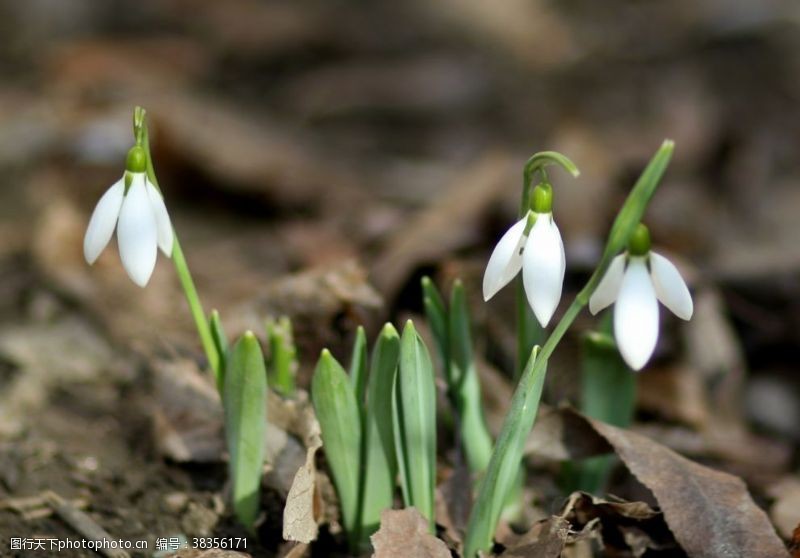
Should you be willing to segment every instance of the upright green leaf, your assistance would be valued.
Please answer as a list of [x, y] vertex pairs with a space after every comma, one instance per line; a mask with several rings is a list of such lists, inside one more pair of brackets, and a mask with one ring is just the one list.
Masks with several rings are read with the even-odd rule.
[[493, 442], [485, 421], [479, 380], [472, 349], [472, 340], [470, 330], [470, 320], [463, 283], [456, 279], [451, 292], [449, 319], [450, 374], [451, 382], [450, 387], [451, 397], [455, 402], [460, 419], [461, 438], [470, 471], [477, 473], [483, 472], [488, 465], [493, 447]]
[[669, 163], [675, 144], [670, 140], [665, 140], [640, 176], [619, 212], [612, 226], [605, 250], [604, 258], [615, 255], [625, 248], [631, 235], [640, 221]]
[[323, 350], [312, 378], [311, 393], [313, 405], [320, 425], [324, 451], [329, 465], [340, 501], [344, 527], [353, 545], [357, 545], [359, 538], [358, 528], [359, 488], [362, 429], [360, 414], [355, 395], [347, 373], [327, 350]]
[[353, 346], [349, 369], [350, 379], [352, 385], [359, 405], [363, 408], [366, 394], [366, 385], [368, 372], [367, 367], [368, 356], [367, 351], [367, 341], [365, 331], [363, 326], [358, 326]]
[[[635, 407], [636, 389], [636, 376], [621, 357], [613, 339], [608, 332], [593, 332], [586, 336], [583, 343], [582, 360], [581, 409], [585, 415], [622, 428], [628, 427], [632, 421]], [[605, 485], [616, 458], [610, 455], [590, 458], [575, 464], [575, 489], [593, 493], [601, 491]], [[610, 320], [608, 326], [610, 331]]]
[[219, 372], [217, 376], [217, 385], [219, 393], [222, 394], [224, 387], [226, 366], [228, 357], [229, 345], [227, 337], [224, 331], [218, 310], [214, 309], [211, 313], [209, 319], [209, 324], [212, 340], [219, 357]]
[[519, 473], [519, 469], [523, 456], [524, 444], [535, 421], [546, 373], [546, 363], [534, 374], [534, 365], [540, 348], [535, 347], [528, 361], [512, 398], [511, 405], [484, 477], [480, 482], [478, 495], [470, 515], [465, 542], [465, 557], [474, 558], [479, 551], [486, 551], [491, 548], [496, 527], [508, 493]]
[[394, 390], [394, 435], [402, 493], [406, 506], [414, 506], [428, 519], [431, 533], [435, 527], [434, 501], [436, 462], [436, 401], [434, 371], [428, 350], [409, 319], [404, 329], [401, 340], [400, 363]]
[[424, 276], [421, 281], [424, 308], [427, 320], [429, 324], [435, 340], [442, 363], [444, 373], [449, 376], [450, 372], [449, 370], [450, 366], [448, 360], [450, 355], [448, 325], [448, 314], [442, 297], [435, 285], [428, 276]]
[[298, 365], [296, 348], [294, 342], [291, 322], [289, 318], [285, 316], [276, 321], [271, 319], [266, 322], [266, 329], [269, 347], [268, 371], [270, 383], [276, 391], [286, 396], [290, 396], [294, 394], [296, 383], [296, 377]]
[[253, 532], [260, 505], [260, 487], [264, 460], [267, 401], [267, 379], [262, 351], [256, 338], [251, 332], [247, 332], [239, 340], [234, 347], [228, 364], [223, 395], [225, 423], [234, 510], [238, 520], [247, 528]]
[[366, 445], [364, 449], [365, 472], [362, 484], [362, 526], [361, 535], [363, 541], [373, 534], [380, 525], [380, 512], [393, 506], [397, 470], [397, 463], [395, 452], [392, 413], [392, 403], [393, 389], [399, 361], [400, 345], [400, 338], [394, 327], [387, 322], [376, 341], [373, 349], [368, 386], [366, 413]]

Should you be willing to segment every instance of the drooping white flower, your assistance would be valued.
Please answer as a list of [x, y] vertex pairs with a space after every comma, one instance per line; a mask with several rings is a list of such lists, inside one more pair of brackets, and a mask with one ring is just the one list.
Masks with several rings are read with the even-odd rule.
[[505, 233], [496, 246], [487, 265], [483, 282], [483, 297], [487, 301], [506, 285], [522, 270], [524, 287], [528, 301], [539, 323], [544, 327], [549, 323], [560, 300], [565, 272], [565, 258], [563, 242], [558, 228], [554, 223], [552, 212], [540, 213], [530, 211]]
[[617, 345], [624, 360], [633, 370], [640, 370], [647, 362], [655, 349], [659, 332], [659, 301], [681, 319], [689, 320], [693, 313], [693, 302], [688, 288], [677, 269], [667, 258], [650, 250], [649, 234], [641, 224], [627, 252], [615, 257], [589, 300], [590, 313], [595, 314], [614, 302], [614, 333]]
[[154, 270], [158, 247], [168, 257], [172, 256], [173, 240], [173, 230], [163, 198], [158, 190], [147, 178], [140, 161], [133, 165], [129, 154], [128, 187], [126, 192], [125, 176], [110, 187], [100, 199], [93, 212], [84, 239], [84, 255], [87, 262], [93, 264], [108, 244], [116, 227], [119, 253], [124, 268], [132, 281], [141, 287], [146, 286]]

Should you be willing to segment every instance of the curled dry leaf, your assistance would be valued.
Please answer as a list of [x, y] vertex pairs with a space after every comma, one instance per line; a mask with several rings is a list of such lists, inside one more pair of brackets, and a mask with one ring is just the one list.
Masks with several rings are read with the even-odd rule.
[[579, 531], [584, 537], [576, 537], [576, 540], [585, 540], [590, 536], [596, 535], [602, 542], [606, 555], [631, 554], [637, 558], [643, 556], [649, 550], [669, 551], [671, 556], [685, 556], [668, 527], [662, 513], [652, 508], [644, 502], [628, 502], [620, 500], [604, 500], [585, 493], [577, 492], [571, 495], [559, 515], [568, 521], [573, 531]]
[[532, 441], [541, 443], [551, 455], [560, 453], [566, 457], [585, 457], [587, 448], [601, 448], [604, 443], [610, 446], [634, 476], [653, 493], [675, 538], [690, 557], [700, 558], [724, 556], [734, 558], [778, 558], [788, 554], [764, 511], [759, 508], [751, 498], [743, 481], [738, 477], [700, 465], [641, 435], [586, 418], [574, 410], [563, 409], [552, 413], [533, 430]]
[[559, 558], [571, 535], [571, 525], [564, 517], [553, 516], [535, 524], [528, 532], [520, 536], [516, 536], [505, 542], [506, 550], [500, 554], [501, 558], [527, 557], [532, 556], [543, 558]]
[[450, 558], [451, 554], [445, 543], [432, 535], [428, 531], [428, 522], [414, 507], [401, 510], [384, 510], [381, 514], [381, 520], [380, 529], [370, 538], [375, 551], [372, 558]]
[[[283, 536], [284, 540], [309, 543], [316, 539], [318, 534], [318, 525], [317, 518], [319, 514], [314, 512], [320, 508], [318, 491], [316, 489], [316, 477], [315, 458], [317, 451], [322, 445], [319, 424], [307, 402], [302, 405], [297, 405], [293, 421], [285, 426], [302, 436], [306, 450], [305, 462], [297, 470], [286, 498], [286, 503], [283, 516]], [[283, 401], [284, 405], [295, 405], [295, 402], [289, 402]], [[284, 417], [288, 417], [289, 413], [284, 413]], [[280, 399], [276, 395], [273, 399]]]

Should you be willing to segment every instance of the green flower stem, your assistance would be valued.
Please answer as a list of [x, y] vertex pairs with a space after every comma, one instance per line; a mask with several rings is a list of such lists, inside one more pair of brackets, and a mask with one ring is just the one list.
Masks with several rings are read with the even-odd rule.
[[175, 235], [172, 258], [174, 265], [197, 329], [204, 350], [216, 380], [220, 375], [220, 357], [216, 349], [207, 320], [192, 277], [177, 237]]
[[[177, 232], [173, 229], [174, 240], [172, 258], [173, 263], [196, 326], [203, 347], [216, 381], [219, 385], [221, 375], [221, 362], [220, 355], [216, 348], [212, 334], [196, 288], [178, 239]], [[147, 126], [145, 119], [146, 111], [140, 107], [136, 107], [134, 114], [134, 133], [137, 144], [143, 148], [146, 154], [146, 171], [149, 181], [160, 191], [160, 187], [154, 169], [150, 150]]]

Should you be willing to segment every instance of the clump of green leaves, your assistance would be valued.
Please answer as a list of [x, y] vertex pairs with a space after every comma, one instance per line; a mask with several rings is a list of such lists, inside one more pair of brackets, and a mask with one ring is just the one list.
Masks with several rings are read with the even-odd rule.
[[492, 450], [493, 442], [484, 418], [480, 385], [473, 353], [469, 313], [463, 284], [459, 279], [454, 282], [450, 294], [449, 307], [432, 281], [427, 277], [423, 277], [421, 282], [425, 312], [436, 343], [446, 382], [448, 397], [456, 413], [458, 433], [470, 471], [476, 474], [482, 473], [488, 465]]
[[354, 550], [366, 547], [369, 537], [379, 528], [381, 511], [393, 507], [398, 473], [404, 502], [407, 506], [416, 506], [428, 520], [433, 531], [436, 460], [435, 387], [432, 364], [427, 349], [410, 320], [404, 328], [402, 338], [391, 324], [385, 324], [374, 344], [370, 360], [364, 330], [360, 328], [356, 334], [348, 373], [328, 351], [323, 351], [312, 379], [312, 400], [320, 425], [324, 447], [341, 504], [344, 526]]

